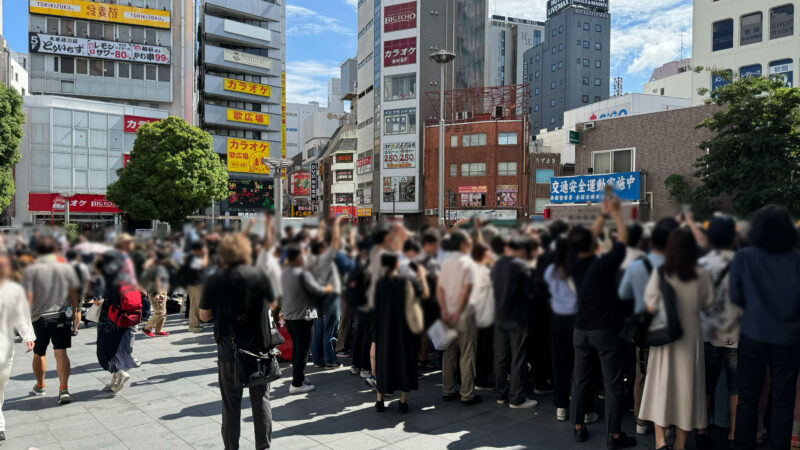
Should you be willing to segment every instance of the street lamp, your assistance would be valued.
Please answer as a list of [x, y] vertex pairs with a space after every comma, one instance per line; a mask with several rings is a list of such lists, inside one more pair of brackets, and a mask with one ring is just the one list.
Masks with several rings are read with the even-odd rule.
[[274, 177], [273, 175], [275, 196], [274, 208], [276, 212], [275, 217], [276, 235], [279, 239], [282, 231], [281, 222], [283, 212], [282, 183], [282, 169], [290, 167], [292, 164], [292, 160], [279, 158], [263, 158], [262, 162], [274, 170]]
[[438, 208], [438, 221], [441, 226], [445, 227], [444, 202], [444, 163], [445, 165], [444, 148], [444, 123], [444, 106], [445, 66], [456, 58], [456, 54], [443, 49], [429, 55], [429, 58], [434, 62], [440, 65], [440, 96], [439, 127], [439, 159]]

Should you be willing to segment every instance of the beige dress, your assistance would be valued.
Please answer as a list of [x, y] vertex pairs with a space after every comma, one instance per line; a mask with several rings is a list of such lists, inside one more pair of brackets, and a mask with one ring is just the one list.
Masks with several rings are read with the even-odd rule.
[[[676, 278], [667, 277], [667, 281], [676, 291], [678, 316], [683, 329], [683, 336], [675, 342], [664, 346], [650, 348], [646, 377], [639, 418], [666, 427], [673, 425], [683, 430], [701, 429], [707, 427], [703, 336], [701, 328], [700, 311], [713, 302], [713, 288], [710, 276], [705, 270], [698, 268], [698, 278], [689, 282], [683, 282]], [[658, 272], [654, 270], [645, 292], [645, 303], [649, 308], [658, 304], [660, 296]]]

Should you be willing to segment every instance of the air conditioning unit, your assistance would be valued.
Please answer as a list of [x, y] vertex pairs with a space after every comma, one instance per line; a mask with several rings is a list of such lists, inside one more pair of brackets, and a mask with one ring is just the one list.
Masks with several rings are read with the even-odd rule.
[[595, 123], [593, 122], [588, 122], [584, 124], [584, 130], [586, 130], [591, 129], [595, 127]]
[[437, 215], [438, 211], [434, 208], [435, 209], [425, 209], [425, 215], [429, 216], [433, 216]]
[[460, 112], [456, 112], [456, 120], [465, 120], [465, 112], [459, 111]]
[[464, 114], [465, 114], [465, 118], [469, 120], [474, 118], [474, 112], [472, 111], [465, 111]]

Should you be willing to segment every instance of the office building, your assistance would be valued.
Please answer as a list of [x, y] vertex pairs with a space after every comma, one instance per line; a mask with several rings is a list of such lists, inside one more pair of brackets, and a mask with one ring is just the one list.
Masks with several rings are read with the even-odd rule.
[[194, 60], [195, 44], [194, 21], [195, 11], [193, 2], [178, 0], [109, 0], [103, 1], [50, 0], [30, 2], [28, 16], [30, 64], [30, 93], [87, 98], [161, 110], [185, 119], [190, 123], [194, 123]]
[[[798, 13], [798, 1], [764, 0], [757, 2], [745, 0], [728, 0], [724, 1], [696, 0], [693, 4], [693, 33], [691, 65], [726, 70], [739, 77], [752, 76], [781, 76], [788, 86], [794, 86], [794, 64], [800, 63], [800, 37], [794, 24]], [[693, 104], [700, 105], [705, 99], [696, 92], [701, 88], [714, 89], [725, 84], [725, 80], [708, 72], [694, 73], [690, 71], [648, 82], [644, 87], [644, 92], [672, 96], [680, 96], [692, 99]]]
[[524, 84], [527, 66], [524, 56], [526, 51], [543, 42], [545, 30], [545, 22], [494, 15], [490, 19], [486, 38], [488, 75], [486, 86], [501, 86], [519, 84]]
[[423, 218], [423, 189], [421, 165], [421, 145], [424, 140], [424, 121], [438, 119], [438, 98], [432, 102], [425, 94], [430, 91], [439, 92], [440, 67], [428, 58], [431, 53], [444, 49], [454, 52], [457, 59], [446, 66], [446, 89], [464, 89], [484, 86], [487, 74], [485, 49], [488, 0], [426, 0], [423, 6], [419, 1], [379, 0], [365, 0], [358, 3], [358, 82], [357, 207], [365, 220], [368, 211], [369, 216], [402, 214], [407, 221], [421, 223]]
[[529, 108], [533, 135], [544, 129], [553, 130], [564, 126], [564, 112], [579, 107], [607, 99], [610, 91], [610, 17], [607, 0], [548, 0], [544, 42], [525, 53], [525, 59], [528, 64], [527, 81], [530, 85], [531, 95]]
[[272, 185], [276, 172], [263, 164], [263, 158], [284, 158], [287, 152], [285, 135], [286, 131], [285, 72], [285, 4], [276, 0], [203, 0], [199, 4], [199, 65], [197, 85], [199, 93], [198, 110], [201, 126], [213, 136], [214, 149], [227, 164], [230, 177], [230, 197], [220, 207], [223, 214], [251, 213], [256, 211], [273, 208]]

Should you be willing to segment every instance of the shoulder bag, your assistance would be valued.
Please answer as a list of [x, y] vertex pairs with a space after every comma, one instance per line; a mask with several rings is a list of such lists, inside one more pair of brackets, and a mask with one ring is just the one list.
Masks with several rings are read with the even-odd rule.
[[420, 335], [424, 330], [424, 318], [422, 309], [420, 303], [415, 294], [412, 286], [409, 281], [405, 281], [405, 315], [408, 326], [411, 332], [416, 335]]
[[683, 335], [683, 331], [678, 314], [677, 307], [677, 297], [674, 289], [667, 281], [663, 266], [658, 271], [660, 297], [657, 309], [653, 316], [644, 341], [644, 346], [663, 346], [674, 342], [680, 339]]

